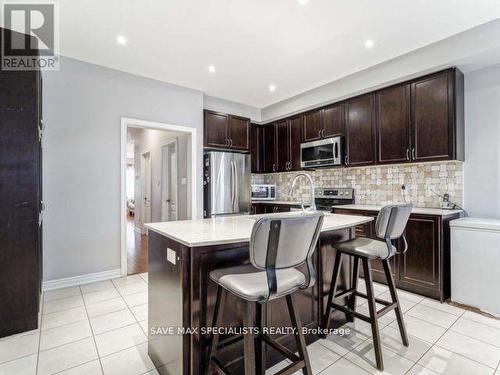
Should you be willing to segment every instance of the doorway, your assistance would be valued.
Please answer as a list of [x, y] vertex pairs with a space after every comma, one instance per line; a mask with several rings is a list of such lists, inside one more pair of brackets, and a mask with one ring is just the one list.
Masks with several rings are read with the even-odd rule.
[[154, 222], [164, 222], [188, 219], [196, 217], [196, 189], [196, 155], [195, 151], [196, 133], [195, 129], [174, 126], [129, 119], [122, 119], [122, 202], [126, 203], [122, 207], [122, 246], [121, 265], [122, 275], [128, 275], [147, 272], [148, 246], [148, 231], [146, 224]]

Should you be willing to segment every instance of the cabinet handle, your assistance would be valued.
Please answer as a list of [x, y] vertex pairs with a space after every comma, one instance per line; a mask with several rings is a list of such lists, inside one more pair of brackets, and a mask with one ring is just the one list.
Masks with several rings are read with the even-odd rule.
[[415, 160], [416, 160], [416, 155], [415, 148], [412, 148], [412, 159]]
[[272, 168], [273, 172], [277, 171], [276, 170], [275, 164], [274, 162]]
[[345, 165], [348, 165], [349, 163], [349, 159], [347, 155], [345, 157]]
[[321, 129], [320, 133], [322, 138], [324, 138], [324, 129]]
[[229, 147], [229, 139], [226, 139], [225, 146], [228, 147]]
[[406, 151], [406, 158], [409, 162], [410, 158], [410, 151], [408, 148]]

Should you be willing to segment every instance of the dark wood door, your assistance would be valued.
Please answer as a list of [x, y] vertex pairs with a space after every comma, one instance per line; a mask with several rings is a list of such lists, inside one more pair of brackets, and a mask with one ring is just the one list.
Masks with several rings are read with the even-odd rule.
[[375, 96], [376, 108], [377, 138], [377, 159], [378, 163], [402, 163], [410, 161], [410, 134], [409, 117], [410, 89], [410, 85], [397, 85], [377, 92]]
[[342, 104], [335, 104], [327, 107], [323, 110], [323, 126], [322, 137], [326, 137], [339, 136], [343, 134], [343, 108]]
[[264, 172], [267, 173], [276, 172], [275, 149], [275, 129], [274, 124], [264, 126], [263, 136], [264, 162]]
[[263, 127], [258, 125], [252, 124], [251, 127], [251, 173], [263, 173]]
[[235, 150], [244, 151], [250, 151], [250, 119], [231, 115], [229, 117], [229, 127], [228, 136], [230, 143], [230, 148]]
[[228, 132], [229, 116], [226, 114], [205, 110], [204, 113], [204, 147], [229, 148], [228, 136]]
[[280, 172], [288, 170], [289, 152], [289, 125], [287, 120], [282, 120], [275, 123], [275, 130], [276, 134], [275, 138], [276, 156], [276, 169]]
[[442, 261], [440, 258], [440, 244], [439, 217], [435, 216], [421, 215], [412, 214], [408, 222], [406, 229], [406, 236], [408, 244], [408, 251], [400, 256], [400, 268], [399, 283], [403, 288], [428, 295], [430, 290], [438, 291], [440, 288], [440, 265]]
[[321, 138], [322, 126], [322, 109], [317, 109], [319, 110], [314, 110], [303, 115], [303, 141], [309, 141], [315, 140]]
[[452, 159], [454, 156], [454, 132], [453, 99], [452, 86], [453, 78], [450, 71], [446, 71], [441, 73], [423, 78], [412, 83], [411, 88], [412, 122], [412, 157], [414, 161], [426, 161]]
[[374, 107], [374, 102], [372, 93], [348, 100], [345, 105], [346, 111], [346, 124], [345, 128], [346, 144], [346, 161], [348, 166], [355, 166], [370, 165], [376, 163], [375, 142], [375, 124], [373, 111]]
[[302, 115], [298, 115], [293, 117], [289, 119], [289, 143], [290, 147], [289, 156], [289, 162], [290, 170], [296, 171], [301, 170], [301, 162], [300, 147], [302, 140]]

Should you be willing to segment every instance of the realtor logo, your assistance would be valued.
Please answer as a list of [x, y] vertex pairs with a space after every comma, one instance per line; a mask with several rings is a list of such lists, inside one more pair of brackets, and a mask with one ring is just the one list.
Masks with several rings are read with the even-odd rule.
[[2, 70], [59, 70], [59, 36], [58, 3], [37, 3], [5, 2], [3, 6], [3, 26], [1, 40], [1, 58]]

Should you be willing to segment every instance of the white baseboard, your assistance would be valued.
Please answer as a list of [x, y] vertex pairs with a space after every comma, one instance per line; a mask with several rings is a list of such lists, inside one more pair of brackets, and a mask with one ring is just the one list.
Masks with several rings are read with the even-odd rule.
[[119, 268], [113, 270], [81, 275], [73, 277], [66, 278], [54, 280], [44, 281], [42, 285], [42, 290], [46, 291], [79, 285], [116, 278], [121, 276], [121, 271]]

